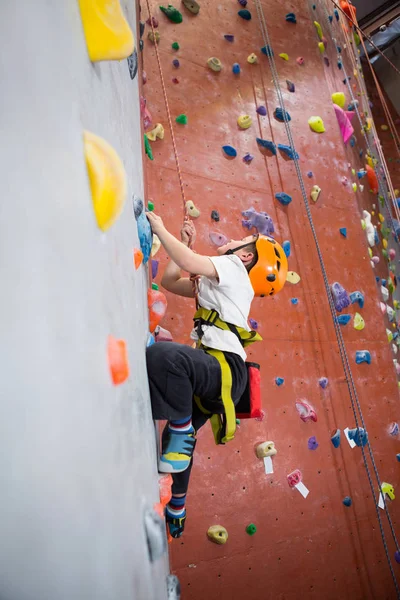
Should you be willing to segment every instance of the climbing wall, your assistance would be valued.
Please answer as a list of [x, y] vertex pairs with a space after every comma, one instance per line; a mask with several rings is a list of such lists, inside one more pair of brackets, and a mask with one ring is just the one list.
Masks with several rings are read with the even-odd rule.
[[[0, 393], [1, 401], [0, 438], [1, 505], [0, 596], [3, 600], [75, 599], [166, 600], [167, 554], [155, 551], [150, 561], [144, 515], [152, 516], [153, 504], [159, 501], [154, 432], [145, 366], [147, 332], [147, 279], [144, 267], [134, 270], [133, 248], [139, 244], [131, 199], [132, 195], [143, 196], [143, 183], [138, 78], [131, 79], [127, 61], [90, 62], [78, 2], [6, 2], [1, 2], [0, 35], [1, 54], [0, 167], [2, 186], [0, 232], [0, 270], [1, 274], [0, 325], [2, 348]], [[99, 229], [85, 162], [83, 130], [91, 131], [111, 144], [126, 173], [125, 203], [112, 226]], [[121, 371], [110, 359], [110, 336], [127, 344]], [[137, 40], [135, 6], [130, 1], [122, 8]]]
[[[289, 145], [284, 125], [273, 116], [279, 103], [267, 57], [259, 50], [264, 44], [254, 3], [247, 3], [253, 19], [245, 21], [237, 13], [242, 8], [236, 0], [203, 1], [198, 16], [175, 3], [183, 15], [183, 23], [172, 24], [152, 1], [152, 13], [158, 21], [159, 50], [180, 161], [185, 194], [198, 208], [196, 251], [207, 255], [216, 254], [209, 235], [215, 231], [237, 240], [248, 233], [243, 229], [241, 212], [253, 207], [272, 216], [278, 241], [290, 240], [289, 268], [302, 278], [297, 285], [288, 284], [275, 298], [254, 299], [251, 314], [264, 341], [250, 350], [250, 359], [261, 362], [264, 421], [241, 421], [235, 440], [224, 447], [215, 447], [209, 426], [200, 430], [187, 506], [188, 516], [184, 537], [171, 543], [172, 567], [182, 580], [182, 600], [262, 598], [298, 599], [303, 597], [333, 599], [396, 598], [396, 592], [385, 554], [375, 506], [379, 490], [368, 458], [373, 488], [372, 494], [360, 447], [351, 448], [342, 430], [356, 426], [318, 257], [294, 164], [282, 154], [261, 153], [256, 137]], [[308, 199], [314, 184], [322, 188], [318, 200], [309, 207], [330, 284], [338, 281], [348, 292], [361, 291], [366, 301], [362, 309], [355, 303], [344, 311], [352, 320], [341, 329], [380, 480], [398, 485], [399, 436], [388, 433], [392, 423], [399, 420], [398, 389], [391, 347], [384, 329], [393, 327], [382, 313], [376, 276], [387, 277], [387, 264], [383, 259], [373, 271], [366, 236], [360, 224], [363, 208], [377, 216], [377, 197], [371, 193], [366, 179], [358, 180], [355, 172], [365, 167], [365, 138], [356, 117], [353, 121], [355, 133], [351, 144], [344, 145], [331, 99], [333, 92], [344, 92], [350, 102], [344, 71], [349, 75], [354, 96], [361, 101], [360, 72], [354, 72], [331, 2], [262, 2], [286, 109], [292, 118], [290, 124]], [[155, 160], [146, 162], [147, 194], [171, 231], [178, 237], [182, 218], [182, 200], [154, 45], [147, 39], [148, 25], [144, 34], [143, 66], [148, 80], [142, 90], [154, 124], [163, 123], [166, 137], [151, 144]], [[194, 302], [168, 294], [168, 312], [163, 324], [178, 342], [189, 343]], [[273, 459], [274, 474], [266, 475], [263, 462], [255, 457], [256, 444], [271, 439], [279, 452]], [[230, 536], [226, 545], [216, 546], [207, 539], [206, 531], [213, 523], [225, 526]], [[318, 422], [302, 422], [294, 406], [298, 399], [306, 399], [316, 410]], [[299, 468], [310, 494], [305, 498], [288, 484], [287, 475]], [[394, 559], [395, 548], [384, 511], [378, 508], [393, 570], [399, 569]], [[325, 133], [315, 134], [307, 124], [311, 115], [323, 118]], [[325, 52], [321, 55], [314, 19], [321, 24], [326, 40]], [[369, 350], [372, 364], [355, 364], [356, 351]], [[388, 501], [394, 529], [399, 515], [398, 500]], [[253, 124], [243, 131], [236, 124], [240, 115], [250, 115]], [[219, 73], [206, 67], [209, 57], [217, 57], [223, 65]], [[279, 191], [291, 195], [292, 202], [284, 207], [274, 197]], [[353, 318], [358, 311], [365, 321], [365, 329], [355, 330]], [[340, 448], [333, 447], [331, 435], [337, 428], [341, 430]], [[225, 144], [237, 149], [237, 157], [230, 158], [221, 150]], [[343, 46], [339, 66], [332, 32]], [[158, 254], [161, 274], [167, 258], [162, 250]], [[297, 24], [285, 21], [288, 12], [295, 12]], [[187, 115], [187, 125], [174, 123], [180, 114]], [[250, 537], [245, 528], [252, 522], [258, 530]], [[256, 65], [246, 61], [251, 52], [259, 56]], [[146, 3], [142, 2], [142, 20], [149, 18]], [[211, 210], [219, 211], [220, 222], [212, 222]], [[255, 157], [248, 165], [242, 159], [248, 152]], [[259, 106], [267, 107], [266, 117], [255, 112]], [[290, 93], [285, 80], [295, 83], [295, 93]], [[349, 508], [341, 502], [348, 495], [353, 502]], [[324, 390], [318, 381], [325, 376], [329, 382]], [[240, 64], [240, 75], [232, 72], [233, 63]], [[312, 445], [307, 442], [314, 435], [319, 446]], [[233, 41], [225, 40], [226, 33], [235, 36]], [[289, 61], [278, 56], [287, 52]], [[179, 51], [170, 46], [178, 41]]]

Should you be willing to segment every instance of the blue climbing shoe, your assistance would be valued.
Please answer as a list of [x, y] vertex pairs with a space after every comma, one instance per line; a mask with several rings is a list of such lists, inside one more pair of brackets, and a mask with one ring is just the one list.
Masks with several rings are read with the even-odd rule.
[[162, 473], [179, 473], [184, 471], [188, 468], [193, 455], [196, 442], [194, 428], [191, 433], [183, 434], [176, 434], [170, 431], [164, 445], [162, 454], [159, 460], [158, 470]]
[[177, 538], [181, 537], [184, 531], [185, 524], [186, 518], [186, 510], [183, 511], [183, 516], [177, 518], [172, 516], [168, 511], [168, 506], [166, 512], [166, 520], [168, 528], [170, 534], [173, 538]]

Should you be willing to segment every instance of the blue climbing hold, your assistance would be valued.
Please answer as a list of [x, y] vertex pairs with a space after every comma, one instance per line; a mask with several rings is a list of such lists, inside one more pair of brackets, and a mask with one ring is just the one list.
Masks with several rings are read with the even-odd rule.
[[224, 145], [222, 148], [225, 154], [230, 157], [235, 157], [237, 156], [237, 152], [235, 148], [229, 145]]
[[228, 42], [233, 42], [234, 40], [234, 35], [230, 34], [225, 34], [224, 36], [225, 40], [230, 41]]
[[334, 16], [330, 15], [328, 17], [330, 23], [332, 23], [333, 19], [333, 17]]
[[267, 114], [267, 110], [265, 106], [259, 106], [256, 110], [257, 113], [262, 116], [266, 116]]
[[262, 53], [267, 56], [272, 57], [274, 56], [274, 53], [271, 47], [270, 49], [270, 46], [266, 45], [262, 47], [261, 50]]
[[243, 10], [238, 11], [238, 15], [243, 19], [248, 21], [251, 20], [252, 17], [250, 11], [246, 9], [241, 9]]
[[347, 496], [343, 499], [343, 503], [346, 507], [350, 507], [352, 505], [352, 501], [350, 497], [348, 496]]
[[387, 285], [387, 281], [386, 279], [382, 279], [381, 282], [384, 287], [388, 286]]
[[324, 377], [323, 377], [319, 379], [319, 384], [322, 389], [326, 389], [326, 386], [327, 388], [329, 382], [328, 378]]
[[313, 11], [314, 10], [316, 9], [316, 5], [314, 3], [312, 6]]
[[155, 343], [155, 339], [153, 335], [150, 333], [148, 333], [147, 342], [146, 341], [146, 346], [149, 347]]
[[337, 316], [337, 322], [341, 325], [346, 325], [350, 322], [351, 318], [351, 315], [350, 315], [344, 314], [346, 315], [341, 315]]
[[277, 386], [281, 386], [284, 382], [284, 378], [278, 377], [275, 380], [275, 382]]
[[357, 446], [361, 447], [366, 445], [368, 441], [368, 433], [363, 428], [359, 427], [360, 428], [349, 429], [348, 431], [348, 435], [349, 439], [355, 442]]
[[275, 194], [275, 198], [283, 205], [285, 206], [291, 203], [292, 199], [293, 198], [289, 195], [283, 192], [280, 192]]
[[380, 277], [378, 276], [375, 277], [377, 283], [381, 282], [380, 281]]
[[172, 63], [175, 68], [179, 68], [180, 67], [180, 63], [178, 59], [174, 59], [172, 62]]
[[339, 13], [337, 9], [334, 9], [334, 14], [336, 18], [337, 21], [339, 21]]
[[376, 228], [374, 231], [374, 238], [375, 244], [379, 245], [380, 242], [378, 232]]
[[282, 245], [283, 249], [287, 258], [289, 258], [291, 254], [291, 246], [290, 241], [286, 240], [282, 243]]
[[350, 139], [350, 146], [353, 147], [355, 146], [356, 140], [355, 136], [352, 136]]
[[240, 74], [241, 68], [240, 70], [240, 65], [238, 63], [234, 63], [232, 67], [232, 72], [235, 74]]
[[360, 149], [359, 154], [360, 159], [363, 155], [363, 149]]
[[313, 177], [313, 173], [314, 172], [311, 171], [307, 172], [307, 176], [308, 178], [312, 178]]
[[337, 46], [337, 52], [340, 53], [342, 52], [342, 48], [339, 46]]
[[296, 17], [295, 13], [288, 13], [285, 18], [286, 21], [289, 22], [296, 24]]
[[366, 364], [371, 364], [371, 356], [369, 351], [356, 351], [356, 357], [355, 359], [357, 364], [368, 363]]
[[367, 173], [367, 171], [363, 169], [360, 169], [357, 173], [358, 179], [362, 179]]
[[291, 118], [288, 112], [284, 110], [280, 107], [277, 107], [274, 112], [274, 116], [278, 121], [283, 122], [287, 121], [291, 121]]
[[345, 238], [347, 238], [347, 229], [345, 228], [340, 228], [339, 230], [341, 235]]
[[400, 462], [400, 453], [396, 455], [397, 461]]
[[343, 65], [342, 66], [342, 62], [339, 60], [337, 63], [338, 69], [341, 70]]
[[298, 300], [297, 298], [293, 298], [292, 297], [291, 302], [293, 305], [297, 305], [298, 304]]
[[143, 254], [143, 264], [146, 264], [149, 259], [151, 251], [153, 240], [153, 236], [150, 224], [145, 214], [144, 204], [142, 199], [136, 196], [133, 196], [133, 205], [135, 218], [137, 225], [140, 248]]
[[285, 154], [289, 159], [293, 160], [295, 159], [299, 159], [299, 157], [298, 153], [293, 150], [293, 148], [287, 145], [282, 144], [278, 144], [277, 146], [279, 150]]
[[336, 429], [336, 431], [332, 434], [331, 439], [331, 441], [334, 447], [337, 448], [340, 446], [341, 436], [341, 431], [340, 429]]
[[364, 300], [364, 296], [360, 291], [356, 291], [349, 294], [351, 304], [358, 303], [360, 309], [362, 309], [364, 306], [365, 298]]
[[260, 138], [256, 138], [257, 144], [263, 148], [267, 149], [274, 155], [278, 154], [277, 153], [276, 150], [276, 146], [274, 142], [268, 140], [264, 140]]

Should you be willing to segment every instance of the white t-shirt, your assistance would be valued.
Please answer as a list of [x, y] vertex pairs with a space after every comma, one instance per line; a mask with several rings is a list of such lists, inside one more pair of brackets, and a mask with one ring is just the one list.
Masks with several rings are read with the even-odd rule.
[[[239, 257], [235, 255], [227, 255], [216, 257], [210, 257], [218, 275], [218, 279], [210, 279], [204, 276], [200, 278], [198, 300], [200, 306], [207, 309], [213, 309], [217, 311], [220, 317], [224, 321], [251, 331], [247, 323], [251, 304], [254, 296], [254, 292], [246, 269]], [[204, 346], [224, 351], [236, 353], [246, 360], [246, 354], [236, 335], [230, 331], [222, 330], [214, 326], [208, 326], [202, 325], [204, 334], [201, 341]], [[197, 331], [193, 329], [190, 337], [198, 342]]]

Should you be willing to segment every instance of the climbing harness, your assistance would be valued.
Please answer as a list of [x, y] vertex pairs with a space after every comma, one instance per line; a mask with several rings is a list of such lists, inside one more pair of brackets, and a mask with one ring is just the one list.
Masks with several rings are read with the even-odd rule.
[[[360, 421], [365, 431], [366, 430], [363, 416], [342, 333], [336, 317], [336, 313], [327, 273], [314, 224], [306, 191], [297, 155], [289, 121], [286, 114], [284, 101], [274, 57], [272, 52], [267, 54], [273, 80], [279, 103], [283, 112], [285, 128], [289, 143], [294, 153], [294, 163], [310, 226], [319, 259], [329, 306], [337, 340], [354, 416], [357, 429]], [[363, 459], [376, 509], [382, 539], [386, 556], [398, 597], [400, 598], [400, 591], [390, 557], [379, 509], [375, 499], [376, 491], [371, 478], [364, 447], [361, 447]], [[259, 0], [254, 0], [264, 45], [272, 49], [272, 47], [265, 19], [263, 8]], [[381, 483], [369, 439], [366, 444], [368, 448], [373, 468], [378, 485], [381, 490]], [[383, 498], [386, 513], [397, 551], [400, 551], [387, 507], [385, 499]]]
[[[234, 403], [232, 399], [232, 373], [223, 351], [206, 347], [201, 342], [204, 333], [203, 326], [213, 326], [225, 331], [230, 331], [237, 337], [244, 348], [255, 341], [262, 341], [261, 336], [255, 331], [249, 332], [245, 329], [223, 321], [216, 310], [199, 307], [194, 316], [195, 328], [199, 340], [197, 347], [218, 360], [221, 370], [221, 394], [220, 398], [223, 404], [224, 414], [214, 414], [205, 408], [200, 398], [196, 396], [194, 398], [197, 406], [204, 414], [209, 415], [214, 438], [217, 445], [233, 440], [236, 429], [236, 412]], [[241, 418], [260, 418], [262, 414], [261, 409], [261, 400], [259, 366], [257, 363], [246, 362], [247, 374], [247, 383], [246, 388], [237, 406]]]

